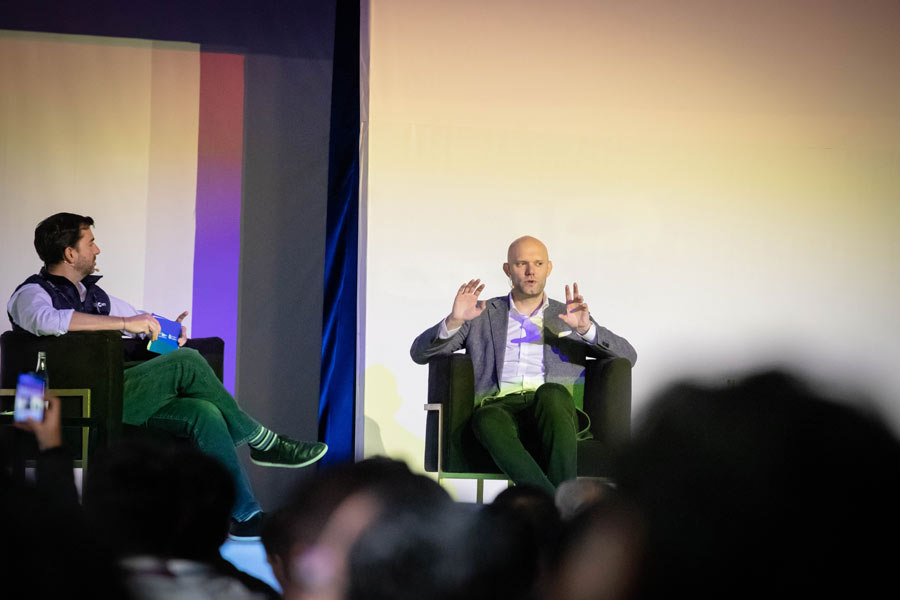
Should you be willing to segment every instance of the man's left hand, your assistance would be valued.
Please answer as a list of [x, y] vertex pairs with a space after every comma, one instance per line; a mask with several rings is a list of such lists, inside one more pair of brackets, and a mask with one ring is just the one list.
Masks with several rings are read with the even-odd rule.
[[574, 329], [581, 335], [586, 334], [589, 330], [591, 325], [590, 314], [588, 307], [579, 291], [577, 283], [573, 283], [572, 289], [567, 285], [565, 286], [566, 308], [566, 313], [558, 315], [564, 322]]
[[[183, 324], [181, 327], [180, 335], [178, 339], [178, 347], [183, 347], [187, 340], [187, 333], [186, 328]], [[189, 313], [189, 311], [183, 311], [174, 321], [181, 323], [184, 319]]]

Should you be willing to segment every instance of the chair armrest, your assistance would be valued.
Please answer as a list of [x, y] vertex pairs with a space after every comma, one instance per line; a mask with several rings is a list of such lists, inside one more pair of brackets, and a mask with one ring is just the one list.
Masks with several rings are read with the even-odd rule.
[[589, 360], [586, 365], [585, 381], [584, 410], [591, 419], [591, 430], [595, 439], [602, 442], [608, 448], [613, 448], [625, 443], [630, 439], [631, 425], [631, 363], [625, 358], [613, 358], [609, 359]]
[[115, 439], [121, 432], [123, 380], [123, 348], [121, 335], [117, 332], [71, 332], [61, 336], [35, 336], [25, 331], [8, 331], [0, 335], [0, 387], [14, 388], [20, 372], [34, 370], [38, 350], [46, 353], [48, 378], [51, 387], [59, 389], [91, 388], [92, 408], [92, 418], [104, 423], [101, 430], [108, 431], [111, 439]]
[[[443, 419], [443, 456], [448, 458], [448, 447], [459, 448], [464, 431], [474, 410], [474, 376], [471, 358], [464, 354], [453, 354], [431, 358], [429, 362], [428, 393], [428, 404], [442, 404], [441, 415]], [[438, 454], [438, 411], [429, 411], [426, 420], [426, 441], [425, 464], [426, 471], [436, 471]], [[441, 470], [456, 470], [446, 463]], [[450, 459], [456, 454], [450, 453]]]
[[223, 381], [224, 363], [224, 340], [219, 337], [205, 337], [201, 338], [189, 338], [184, 346], [196, 350], [204, 357], [211, 367], [220, 381]]
[[[224, 342], [222, 338], [216, 337], [206, 337], [202, 338], [189, 338], [185, 344], [185, 347], [197, 350], [208, 362], [220, 381], [223, 381], [224, 358]], [[147, 341], [141, 338], [123, 339], [123, 344], [125, 359], [127, 363], [144, 362], [160, 355], [146, 349]]]

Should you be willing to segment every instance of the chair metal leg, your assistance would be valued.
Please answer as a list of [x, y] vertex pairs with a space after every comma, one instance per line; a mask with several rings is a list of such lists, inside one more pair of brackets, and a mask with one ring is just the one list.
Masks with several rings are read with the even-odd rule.
[[[490, 475], [471, 473], [450, 473], [448, 477], [444, 469], [444, 441], [443, 412], [444, 406], [440, 403], [428, 403], [423, 406], [426, 411], [433, 411], [437, 412], [438, 418], [438, 424], [437, 481], [440, 485], [446, 479], [476, 479], [476, 500], [477, 504], [484, 504], [484, 479], [506, 479], [505, 475]], [[507, 479], [507, 486], [513, 485], [511, 481]]]

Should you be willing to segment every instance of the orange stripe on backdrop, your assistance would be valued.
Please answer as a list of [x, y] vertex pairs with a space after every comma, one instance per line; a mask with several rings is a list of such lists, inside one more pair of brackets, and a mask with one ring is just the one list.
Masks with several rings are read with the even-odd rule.
[[243, 145], [244, 75], [244, 56], [202, 52], [201, 57], [197, 195], [194, 261], [193, 336], [221, 336], [225, 342], [224, 384], [234, 394], [237, 330], [238, 288], [240, 245], [241, 182]]

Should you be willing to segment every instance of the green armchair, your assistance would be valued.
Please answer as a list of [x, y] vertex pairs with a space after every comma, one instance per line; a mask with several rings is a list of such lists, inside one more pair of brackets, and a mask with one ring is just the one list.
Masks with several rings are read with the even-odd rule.
[[[477, 479], [480, 502], [484, 479], [504, 479], [505, 477], [476, 438], [470, 426], [470, 420], [474, 410], [474, 378], [471, 358], [464, 354], [458, 353], [447, 356], [438, 356], [429, 361], [428, 394], [425, 447], [425, 471], [438, 473], [439, 479]], [[579, 477], [610, 477], [612, 450], [630, 438], [631, 402], [631, 364], [625, 358], [589, 360], [586, 365], [583, 398], [583, 410], [590, 419], [591, 439], [579, 439], [578, 444], [577, 472]], [[580, 414], [579, 429], [587, 425]]]
[[[86, 469], [89, 456], [96, 450], [121, 437], [128, 428], [122, 425], [123, 373], [128, 366], [159, 356], [146, 350], [146, 341], [138, 339], [122, 339], [120, 332], [71, 332], [61, 336], [36, 336], [23, 331], [8, 331], [0, 335], [0, 388], [14, 390], [19, 373], [34, 369], [38, 351], [45, 351], [47, 359], [47, 370], [50, 388], [62, 397], [62, 420], [65, 445], [76, 459], [75, 465]], [[210, 364], [221, 381], [223, 372], [224, 342], [220, 337], [189, 339], [185, 346], [198, 350]], [[11, 411], [13, 396], [9, 394], [2, 397], [4, 414], [0, 419], [0, 426], [12, 425]], [[37, 454], [36, 446], [30, 438], [21, 452], [26, 458]]]

